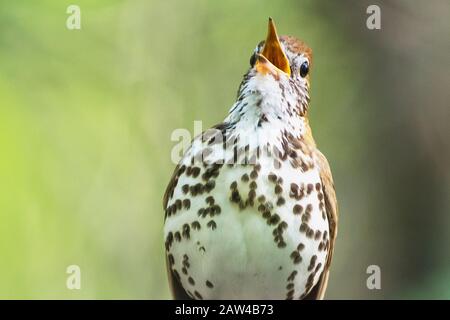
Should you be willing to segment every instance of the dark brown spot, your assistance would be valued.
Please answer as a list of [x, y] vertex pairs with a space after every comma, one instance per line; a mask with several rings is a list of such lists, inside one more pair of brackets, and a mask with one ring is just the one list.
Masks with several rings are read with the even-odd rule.
[[195, 179], [199, 174], [200, 172], [200, 168], [199, 167], [196, 167], [192, 168], [192, 175]]
[[204, 187], [205, 191], [209, 193], [210, 191], [214, 189], [215, 185], [215, 181], [213, 180], [209, 180], [205, 185]]
[[208, 280], [206, 280], [206, 286], [210, 288], [213, 288], [214, 287], [213, 283]]
[[271, 226], [272, 225], [278, 224], [278, 223], [280, 220], [280, 218], [278, 214], [275, 214], [271, 216], [268, 222]]
[[318, 250], [321, 251], [324, 249], [324, 244], [322, 241], [319, 243]]
[[172, 207], [170, 206], [169, 205], [165, 211], [166, 212], [166, 216], [169, 216], [170, 217], [172, 213]]
[[298, 272], [295, 270], [293, 271], [292, 272], [287, 279], [287, 281], [294, 281], [295, 278]]
[[293, 209], [293, 213], [297, 215], [302, 213], [303, 209], [303, 207], [301, 205], [297, 204], [295, 205], [294, 205]]
[[175, 202], [175, 203], [177, 210], [181, 210], [182, 206], [182, 201], [179, 199], [178, 198]]
[[283, 221], [278, 225], [278, 229], [282, 230], [287, 229], [288, 225], [285, 221]]
[[185, 164], [184, 166], [183, 164], [179, 169], [177, 173], [178, 176], [180, 176], [185, 172], [186, 168]]
[[191, 223], [192, 228], [195, 230], [200, 230], [201, 226], [199, 222], [197, 221], [195, 221]]
[[182, 187], [182, 191], [185, 195], [186, 194], [189, 192], [189, 186], [188, 184], [184, 184]]
[[283, 189], [281, 186], [282, 185], [277, 184], [274, 189], [275, 194], [278, 194], [282, 193]]
[[207, 198], [206, 196], [205, 202], [211, 206], [214, 205], [215, 200], [214, 200], [213, 196], [208, 196]]
[[249, 181], [249, 177], [247, 173], [246, 173], [242, 175], [241, 180], [244, 182], [248, 182]]
[[189, 199], [184, 199], [183, 202], [183, 207], [186, 209], [190, 209], [190, 205], [191, 203]]
[[317, 257], [318, 256], [314, 255], [311, 258], [310, 263], [308, 267], [308, 271], [310, 271], [314, 268], [316, 263]]
[[287, 244], [282, 240], [280, 241], [279, 241], [277, 245], [279, 247], [277, 248], [282, 248], [286, 247]]
[[207, 225], [209, 227], [213, 230], [215, 230], [217, 226], [214, 220], [212, 220], [208, 222]]
[[237, 203], [240, 203], [241, 202], [241, 198], [239, 192], [237, 190], [233, 190], [230, 199], [230, 201]]
[[315, 272], [316, 274], [318, 272], [322, 265], [321, 263], [320, 263], [316, 265]]
[[276, 204], [278, 205], [276, 206], [281, 206], [285, 204], [285, 199], [283, 197], [279, 197]]
[[213, 206], [212, 206], [210, 210], [211, 210], [211, 214], [212, 216], [217, 215], [219, 215], [221, 212], [221, 207], [219, 205], [215, 205]]
[[297, 251], [293, 251], [290, 256], [293, 261], [294, 264], [299, 264], [302, 260], [302, 258], [299, 252]]
[[172, 254], [168, 254], [168, 260], [170, 265], [174, 265], [175, 262], [174, 258]]
[[195, 184], [197, 185], [190, 186], [190, 191], [192, 196], [196, 196], [197, 194], [201, 194], [203, 193], [203, 189], [204, 189], [202, 184], [200, 183]]
[[190, 239], [190, 226], [188, 224], [184, 224], [183, 227], [182, 234], [184, 238], [189, 239]]
[[170, 248], [173, 242], [173, 233], [171, 232], [169, 232], [166, 238], [165, 245], [167, 251], [171, 249]]
[[303, 222], [300, 226], [299, 230], [301, 233], [305, 233], [308, 228], [308, 226], [304, 223]]
[[277, 177], [274, 173], [270, 173], [268, 176], [269, 181], [276, 183], [277, 179]]
[[321, 232], [318, 230], [316, 230], [314, 237], [315, 240], [319, 240], [321, 236]]
[[211, 211], [211, 207], [208, 207], [204, 208], [204, 210], [202, 216], [203, 218], [209, 215]]
[[174, 215], [177, 211], [177, 207], [176, 203], [173, 203], [171, 206], [172, 215], [173, 213]]
[[309, 290], [313, 285], [313, 284], [315, 273], [311, 273], [308, 277], [307, 281], [305, 285], [305, 287], [306, 291], [310, 291]]
[[291, 183], [290, 188], [292, 192], [297, 193], [299, 188], [297, 184], [293, 183]]
[[286, 300], [287, 298], [287, 300], [291, 300], [293, 299], [294, 291], [295, 290], [290, 290], [287, 294]]
[[302, 222], [306, 222], [305, 223], [309, 222], [310, 218], [310, 214], [308, 212], [304, 212], [306, 213], [302, 216], [302, 219], [301, 217]]

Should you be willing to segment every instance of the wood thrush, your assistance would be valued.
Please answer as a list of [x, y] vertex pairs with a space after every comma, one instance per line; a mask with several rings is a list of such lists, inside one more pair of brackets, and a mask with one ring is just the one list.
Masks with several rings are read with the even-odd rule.
[[237, 99], [224, 121], [195, 138], [175, 170], [164, 196], [165, 224], [164, 229], [167, 269], [172, 292], [175, 299], [322, 299], [326, 290], [330, 266], [337, 230], [337, 204], [331, 172], [326, 158], [316, 147], [308, 121], [311, 51], [302, 41], [290, 36], [278, 37], [273, 20], [269, 19], [268, 36], [255, 49], [250, 60], [250, 67], [239, 87]]

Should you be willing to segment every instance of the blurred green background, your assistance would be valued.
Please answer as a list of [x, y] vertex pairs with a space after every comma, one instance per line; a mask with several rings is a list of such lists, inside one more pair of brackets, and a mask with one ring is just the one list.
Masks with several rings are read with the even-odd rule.
[[[372, 1], [205, 1], [146, 1], [142, 0], [48, 1], [0, 1], [0, 298], [127, 299], [169, 299], [163, 254], [162, 229], [163, 220], [162, 197], [174, 166], [170, 159], [171, 133], [175, 128], [188, 128], [192, 133], [194, 120], [202, 120], [204, 129], [221, 121], [234, 101], [236, 92], [254, 47], [265, 35], [268, 15], [275, 19], [280, 33], [294, 35], [306, 41], [313, 48], [311, 122], [318, 145], [327, 156], [333, 169], [340, 209], [340, 228], [327, 298], [450, 298], [450, 89], [450, 5], [448, 1], [373, 1], [381, 7], [381, 30], [371, 31], [366, 28], [366, 8]], [[382, 290], [367, 290], [366, 267], [379, 264], [382, 274]], [[67, 290], [66, 285], [66, 267], [73, 264], [81, 267], [81, 290]], [[81, 30], [68, 30], [66, 9], [72, 3], [81, 7]]]

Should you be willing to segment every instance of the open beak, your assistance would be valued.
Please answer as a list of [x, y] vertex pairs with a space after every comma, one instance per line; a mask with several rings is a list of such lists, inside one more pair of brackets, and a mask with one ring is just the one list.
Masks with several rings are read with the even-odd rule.
[[272, 18], [269, 18], [268, 28], [268, 32], [264, 47], [256, 62], [256, 70], [261, 73], [266, 74], [272, 70], [272, 71], [276, 71], [280, 70], [290, 76], [290, 67], [289, 62], [286, 56], [281, 47], [281, 44], [278, 38], [274, 22], [273, 22]]

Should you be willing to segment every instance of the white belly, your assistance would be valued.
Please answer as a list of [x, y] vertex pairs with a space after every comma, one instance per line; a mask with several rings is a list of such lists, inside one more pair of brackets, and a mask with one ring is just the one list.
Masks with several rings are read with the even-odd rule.
[[[324, 210], [323, 197], [319, 196], [322, 189], [315, 186], [321, 182], [317, 168], [303, 172], [298, 168], [294, 168], [287, 162], [283, 163], [280, 169], [274, 169], [273, 158], [259, 159], [261, 167], [256, 177], [250, 178], [253, 166], [237, 166], [230, 168], [224, 165], [216, 179], [214, 190], [190, 198], [190, 209], [183, 208], [167, 218], [164, 231], [166, 240], [170, 233], [180, 232], [181, 239], [172, 241], [168, 252], [173, 258], [172, 268], [179, 274], [181, 283], [191, 297], [207, 299], [282, 299], [289, 298], [298, 299], [317, 282], [323, 270], [327, 255], [328, 223]], [[183, 185], [196, 185], [201, 174], [197, 178], [181, 175], [168, 206], [188, 197], [182, 190]], [[248, 199], [252, 180], [256, 185], [254, 202], [241, 209], [238, 204], [229, 200], [232, 193], [230, 186], [235, 181], [242, 200]], [[208, 207], [206, 200], [210, 196], [214, 197], [214, 205], [220, 206], [220, 214], [208, 215], [204, 217], [198, 214], [199, 209]], [[258, 210], [260, 203], [258, 199], [263, 194], [265, 198], [265, 206], [273, 207], [270, 211], [272, 219], [270, 225], [262, 212]], [[304, 196], [296, 199], [291, 193], [291, 183], [304, 188]], [[273, 173], [282, 178], [282, 182], [273, 182], [268, 177]], [[183, 235], [183, 228], [189, 226], [189, 236]], [[273, 232], [277, 229], [281, 229], [281, 237], [277, 237]], [[246, 173], [250, 179], [246, 182], [240, 178]], [[313, 189], [308, 194], [308, 185], [312, 185]], [[309, 212], [309, 218], [305, 219], [305, 211]], [[282, 189], [275, 190], [277, 183]], [[193, 223], [201, 228], [193, 228]], [[278, 200], [281, 196], [285, 201]], [[278, 220], [273, 217], [276, 213]]]

